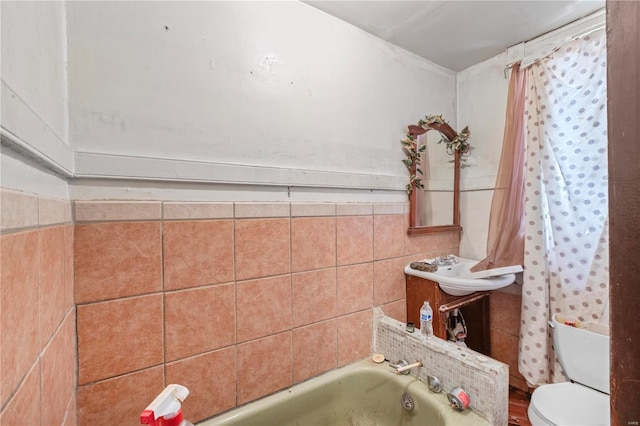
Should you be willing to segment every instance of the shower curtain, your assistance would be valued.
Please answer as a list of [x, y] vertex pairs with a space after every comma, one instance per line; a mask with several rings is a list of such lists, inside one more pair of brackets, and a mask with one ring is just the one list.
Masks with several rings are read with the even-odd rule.
[[601, 29], [567, 44], [549, 56], [533, 64], [528, 70], [525, 118], [526, 124], [525, 247], [519, 356], [519, 370], [531, 386], [566, 380], [551, 347], [551, 337], [547, 323], [556, 312], [583, 321], [603, 322], [608, 302], [608, 216], [606, 70], [605, 30]]
[[523, 219], [524, 209], [524, 158], [525, 146], [524, 119], [526, 84], [526, 72], [517, 64], [512, 67], [507, 100], [507, 107], [502, 150], [491, 207], [487, 244], [487, 257], [469, 269], [473, 272], [507, 266], [523, 264], [524, 240], [524, 223]]

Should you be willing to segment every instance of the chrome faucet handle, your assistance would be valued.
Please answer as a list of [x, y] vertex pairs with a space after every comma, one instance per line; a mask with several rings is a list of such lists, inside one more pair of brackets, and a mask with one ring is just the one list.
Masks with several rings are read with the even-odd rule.
[[404, 367], [408, 365], [409, 365], [408, 361], [401, 359], [402, 360], [398, 360], [395, 364], [391, 363], [389, 365], [391, 368], [396, 369]]
[[430, 391], [434, 392], [435, 393], [440, 393], [443, 389], [441, 384], [438, 378], [434, 376], [428, 375], [427, 378], [427, 385]]
[[417, 361], [412, 364], [410, 364], [405, 360], [400, 360], [395, 364], [390, 364], [391, 367], [394, 368], [396, 373], [408, 375], [411, 369], [416, 368], [424, 366], [423, 365], [421, 361]]

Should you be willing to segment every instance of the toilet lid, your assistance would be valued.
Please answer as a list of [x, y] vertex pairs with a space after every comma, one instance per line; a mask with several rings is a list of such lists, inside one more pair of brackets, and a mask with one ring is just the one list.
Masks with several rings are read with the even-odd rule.
[[535, 390], [531, 398], [531, 406], [537, 414], [549, 424], [566, 426], [571, 425], [610, 425], [610, 418], [609, 395], [599, 392], [588, 387], [568, 382], [540, 386]]

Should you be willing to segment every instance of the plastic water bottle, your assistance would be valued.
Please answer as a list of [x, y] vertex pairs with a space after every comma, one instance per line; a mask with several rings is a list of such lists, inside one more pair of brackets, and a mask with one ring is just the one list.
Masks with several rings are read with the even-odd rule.
[[423, 337], [428, 338], [433, 336], [433, 328], [432, 324], [433, 316], [433, 311], [428, 301], [425, 301], [423, 305], [420, 310], [420, 332]]

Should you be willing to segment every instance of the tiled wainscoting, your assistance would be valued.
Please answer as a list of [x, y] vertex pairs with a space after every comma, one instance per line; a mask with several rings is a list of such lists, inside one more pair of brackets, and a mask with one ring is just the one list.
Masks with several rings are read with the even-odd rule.
[[426, 382], [429, 375], [437, 377], [443, 386], [443, 392], [448, 392], [457, 387], [464, 389], [470, 398], [470, 408], [489, 421], [490, 425], [507, 425], [508, 411], [508, 365], [484, 356], [472, 350], [458, 346], [451, 342], [436, 338], [425, 340], [417, 333], [412, 334], [405, 331], [405, 324], [378, 313], [375, 316], [375, 350], [393, 362], [402, 359], [412, 362], [420, 359], [424, 366], [411, 371]]
[[182, 383], [192, 390], [184, 408], [191, 422], [204, 419], [369, 355], [372, 351], [373, 307], [381, 307], [386, 314], [405, 322], [405, 283], [403, 266], [410, 261], [458, 251], [459, 234], [450, 232], [408, 237], [406, 203], [324, 203], [310, 204], [269, 203], [75, 202], [75, 296], [78, 330], [78, 423], [97, 424], [108, 418], [112, 424], [134, 424], [141, 410], [168, 383]]
[[2, 189], [1, 197], [0, 301], [0, 402], [1, 406], [0, 425], [76, 425], [76, 321], [73, 294], [73, 227], [71, 223], [71, 207], [68, 201], [45, 199]]

